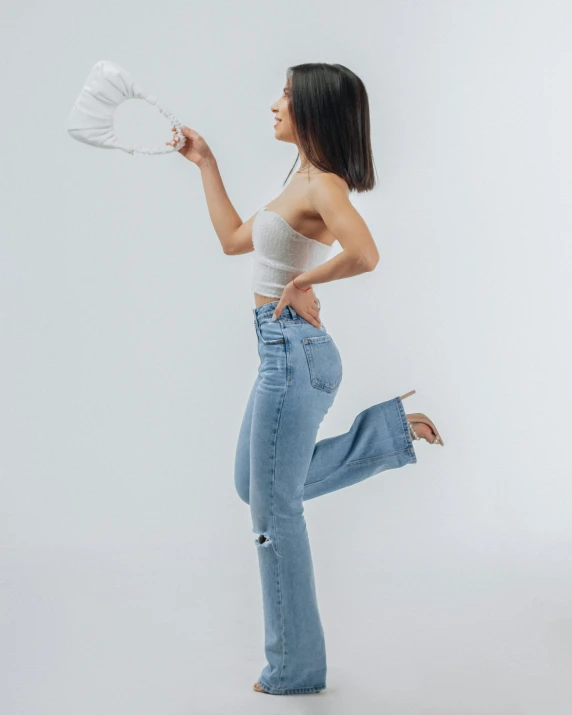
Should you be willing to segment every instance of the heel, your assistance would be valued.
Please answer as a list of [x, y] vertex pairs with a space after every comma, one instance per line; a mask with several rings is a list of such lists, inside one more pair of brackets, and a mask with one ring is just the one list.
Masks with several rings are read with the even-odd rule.
[[[432, 444], [439, 444], [443, 446], [445, 445], [435, 425], [427, 416], [422, 413], [412, 413], [407, 415], [407, 419], [412, 440], [418, 440], [422, 439], [417, 433], [413, 427], [412, 422], [416, 422], [425, 424], [429, 426], [433, 432], [435, 436], [433, 441], [425, 440]], [[401, 396], [400, 399], [403, 400], [416, 393], [416, 390], [412, 390]]]
[[422, 413], [412, 413], [407, 416], [410, 431], [413, 440], [417, 440], [422, 439], [414, 430], [412, 423], [421, 423], [429, 426], [434, 434], [434, 439], [430, 442], [425, 438], [430, 444], [439, 444], [444, 447], [444, 443], [435, 425], [427, 416]]

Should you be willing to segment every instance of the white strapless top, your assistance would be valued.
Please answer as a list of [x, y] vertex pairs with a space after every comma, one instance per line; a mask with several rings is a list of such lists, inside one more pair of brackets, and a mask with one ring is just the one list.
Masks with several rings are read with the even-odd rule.
[[252, 286], [254, 293], [269, 297], [280, 298], [284, 287], [298, 275], [325, 262], [330, 254], [332, 246], [325, 244], [294, 231], [282, 216], [270, 210], [266, 210], [266, 205], [257, 214], [254, 220], [252, 230], [252, 240], [254, 248], [253, 259], [254, 260]]

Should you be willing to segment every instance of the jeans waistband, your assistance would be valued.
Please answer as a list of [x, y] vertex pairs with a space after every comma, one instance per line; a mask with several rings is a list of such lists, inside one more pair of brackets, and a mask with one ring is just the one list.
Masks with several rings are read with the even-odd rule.
[[[252, 309], [255, 323], [259, 326], [262, 324], [272, 320], [272, 313], [280, 301], [277, 299], [257, 307]], [[286, 324], [299, 324], [312, 325], [304, 318], [291, 306], [288, 305], [283, 308], [278, 322], [284, 325], [286, 320]], [[327, 334], [327, 329], [322, 320], [321, 325], [319, 329]]]
[[[277, 300], [266, 303], [258, 307], [253, 308], [253, 314], [256, 319], [260, 321], [262, 318], [267, 319], [271, 319], [274, 310], [280, 301], [277, 298]], [[297, 315], [298, 315], [292, 306], [286, 305], [281, 313], [281, 318], [296, 319]]]

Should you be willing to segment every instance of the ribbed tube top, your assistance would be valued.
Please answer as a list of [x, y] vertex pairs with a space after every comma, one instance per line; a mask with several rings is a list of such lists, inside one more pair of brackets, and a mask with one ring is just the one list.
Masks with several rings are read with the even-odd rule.
[[257, 214], [254, 220], [252, 230], [252, 240], [254, 248], [252, 286], [254, 292], [261, 295], [280, 299], [285, 286], [298, 275], [325, 262], [330, 254], [332, 246], [325, 244], [294, 231], [282, 216], [270, 210], [266, 210], [266, 205]]

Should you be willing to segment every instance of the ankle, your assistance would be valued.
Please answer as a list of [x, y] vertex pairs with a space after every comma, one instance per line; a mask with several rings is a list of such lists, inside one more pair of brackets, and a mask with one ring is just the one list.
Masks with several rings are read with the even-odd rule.
[[419, 440], [421, 439], [413, 427], [412, 423], [408, 421], [408, 423], [411, 439], [415, 441], [415, 440]]

